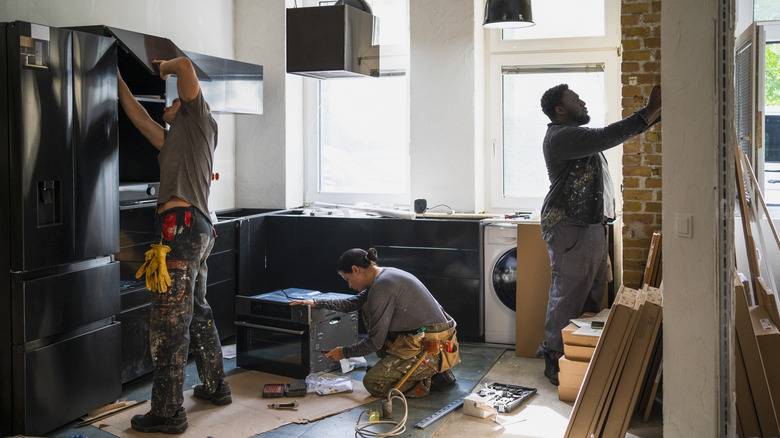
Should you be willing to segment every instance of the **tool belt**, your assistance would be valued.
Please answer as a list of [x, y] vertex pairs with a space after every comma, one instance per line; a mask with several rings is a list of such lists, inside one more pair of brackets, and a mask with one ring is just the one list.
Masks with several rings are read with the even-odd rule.
[[439, 332], [429, 332], [428, 330], [418, 333], [400, 333], [393, 342], [388, 345], [387, 353], [405, 360], [410, 359], [420, 354], [423, 350], [430, 355], [436, 355], [441, 353], [441, 364], [439, 372], [445, 371], [451, 368], [460, 362], [458, 341], [456, 335], [456, 323], [451, 317], [447, 323], [447, 329]]

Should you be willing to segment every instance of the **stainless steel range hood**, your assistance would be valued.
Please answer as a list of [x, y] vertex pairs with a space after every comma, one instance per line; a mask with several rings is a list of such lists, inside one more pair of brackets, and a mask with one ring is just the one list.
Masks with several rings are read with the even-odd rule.
[[375, 76], [379, 76], [380, 60], [380, 48], [377, 41], [378, 25], [378, 18], [367, 12], [346, 4], [339, 4], [331, 6], [309, 7], [287, 9], [286, 17], [287, 57], [287, 73], [323, 79]]

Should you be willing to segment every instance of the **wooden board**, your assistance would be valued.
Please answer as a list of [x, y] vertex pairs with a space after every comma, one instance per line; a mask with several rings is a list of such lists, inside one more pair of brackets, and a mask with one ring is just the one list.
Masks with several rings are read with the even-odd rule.
[[574, 405], [565, 434], [566, 438], [581, 437], [589, 437], [594, 431], [615, 378], [619, 372], [627, 345], [629, 336], [634, 326], [638, 303], [638, 290], [622, 287], [617, 295], [599, 341], [596, 348], [582, 386]]
[[659, 289], [646, 287], [643, 291], [645, 296], [637, 318], [636, 330], [629, 347], [626, 362], [618, 381], [616, 391], [608, 412], [601, 437], [617, 437], [626, 435], [631, 417], [637, 402], [643, 378], [650, 364], [652, 354], [660, 328], [662, 317], [662, 295]]
[[642, 285], [647, 284], [653, 287], [657, 287], [660, 282], [658, 278], [659, 268], [661, 261], [661, 233], [655, 232], [652, 237], [645, 269], [643, 276]]

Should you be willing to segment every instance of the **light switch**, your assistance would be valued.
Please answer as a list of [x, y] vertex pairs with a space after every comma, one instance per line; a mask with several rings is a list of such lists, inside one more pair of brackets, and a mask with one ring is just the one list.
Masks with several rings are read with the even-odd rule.
[[693, 238], [693, 216], [689, 214], [683, 214], [677, 213], [675, 217], [676, 234], [680, 237]]

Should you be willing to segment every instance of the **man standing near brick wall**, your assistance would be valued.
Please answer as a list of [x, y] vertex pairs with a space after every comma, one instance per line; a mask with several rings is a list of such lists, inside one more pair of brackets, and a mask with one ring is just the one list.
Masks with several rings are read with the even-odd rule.
[[558, 360], [563, 353], [561, 330], [567, 325], [570, 319], [578, 317], [584, 312], [599, 312], [607, 277], [607, 244], [605, 222], [615, 217], [613, 186], [603, 152], [643, 132], [661, 119], [661, 88], [658, 84], [652, 89], [646, 106], [624, 119], [603, 128], [583, 128], [590, 120], [585, 102], [564, 83], [545, 91], [541, 100], [542, 110], [551, 120], [543, 142], [543, 151], [550, 181], [550, 189], [543, 203], [541, 218], [542, 236], [547, 243], [552, 272], [545, 326], [545, 339], [538, 348], [536, 355], [545, 357], [545, 375], [554, 385], [558, 385]]

